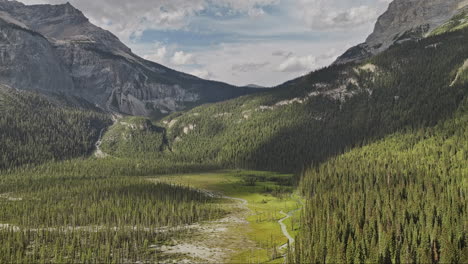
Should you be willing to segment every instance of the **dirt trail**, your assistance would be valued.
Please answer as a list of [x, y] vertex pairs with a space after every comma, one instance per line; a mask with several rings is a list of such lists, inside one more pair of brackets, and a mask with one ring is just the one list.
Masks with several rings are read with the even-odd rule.
[[[285, 215], [282, 219], [278, 220], [278, 222], [281, 227], [282, 232], [284, 236], [288, 239], [288, 242], [284, 244], [279, 247], [280, 250], [287, 249], [288, 245], [293, 245], [295, 241], [295, 240], [290, 234], [284, 221], [285, 221], [290, 218], [297, 212], [302, 209], [303, 205], [302, 201], [298, 200], [302, 205], [301, 207], [300, 207], [287, 213], [280, 211], [280, 214]], [[241, 206], [247, 210], [251, 210], [246, 206], [248, 205], [248, 201], [244, 199], [231, 197], [222, 195], [218, 195], [210, 191], [206, 190], [202, 190], [204, 193], [211, 197], [217, 197], [225, 199], [231, 199], [229, 200], [239, 201]], [[283, 256], [286, 257], [286, 255]]]
[[227, 196], [222, 196], [219, 198], [227, 199], [240, 202], [240, 206], [241, 204], [243, 208], [244, 206], [244, 209], [249, 210], [251, 210], [246, 206], [248, 205], [248, 201], [244, 199], [231, 197]]
[[282, 231], [284, 235], [288, 240], [288, 242], [279, 247], [281, 248], [279, 249], [285, 249], [289, 246], [287, 245], [293, 245], [295, 241], [295, 240], [289, 233], [287, 229], [287, 227], [284, 223], [284, 221], [292, 217], [294, 214], [302, 209], [304, 205], [301, 200], [297, 199], [298, 203], [302, 204], [300, 205], [302, 206], [298, 208], [287, 213], [287, 214], [282, 211], [280, 213], [286, 216], [278, 221], [279, 225], [280, 224]]
[[288, 240], [289, 241], [281, 246], [280, 245], [280, 249], [285, 249], [288, 247], [288, 243], [289, 245], [293, 245], [295, 241], [295, 240], [289, 233], [287, 229], [287, 227], [283, 222], [288, 219], [292, 217], [296, 212], [302, 209], [302, 207], [297, 209], [296, 209], [287, 213], [287, 214], [282, 211], [280, 213], [286, 216], [278, 221], [279, 225], [280, 224], [282, 231], [284, 235]]
[[287, 227], [283, 222], [288, 219], [293, 215], [293, 213], [287, 214], [282, 211], [280, 213], [286, 216], [278, 221], [278, 222], [280, 225], [284, 236], [288, 239], [288, 243], [286, 243], [281, 246], [280, 245], [280, 249], [284, 249], [287, 248], [288, 244], [291, 245], [293, 244], [295, 240], [294, 239], [289, 233], [287, 229]]
[[[231, 232], [231, 237], [224, 237], [224, 234], [235, 225], [243, 224], [243, 228], [239, 231], [244, 232], [244, 228], [248, 227], [249, 222], [246, 219], [247, 215], [252, 212], [248, 206], [248, 201], [244, 199], [232, 197], [208, 190], [202, 189], [197, 189], [209, 197], [233, 200], [237, 202], [236, 205], [243, 213], [240, 215], [236, 213], [229, 214], [229, 216], [217, 221], [210, 222], [211, 228], [207, 228], [212, 232], [220, 232], [217, 234], [211, 233], [215, 240], [208, 239], [203, 242], [198, 242], [192, 238], [188, 241], [183, 242], [171, 247], [165, 247], [161, 248], [161, 252], [172, 254], [183, 254], [191, 257], [193, 259], [183, 259], [181, 262], [189, 263], [195, 261], [200, 261], [204, 263], [219, 263], [226, 259], [230, 252], [233, 253], [232, 248], [225, 248], [220, 246], [219, 239], [221, 237], [223, 242], [231, 243], [232, 239], [239, 239], [239, 233], [233, 234]], [[289, 241], [278, 248], [282, 250], [287, 249], [288, 245], [292, 245], [296, 241], [290, 234], [284, 221], [292, 217], [294, 214], [302, 209], [303, 205], [302, 201], [298, 199], [298, 201], [302, 206], [287, 213], [281, 212], [279, 213], [285, 216], [278, 221], [283, 234]], [[206, 241], [210, 240], [216, 247], [214, 248], [206, 245]], [[206, 229], [207, 225], [202, 223], [198, 228], [201, 230]], [[245, 243], [250, 243], [251, 247], [256, 245], [244, 237]], [[249, 244], [242, 244], [239, 249], [249, 248]], [[286, 253], [282, 256], [286, 259]], [[218, 225], [212, 225], [217, 223]]]

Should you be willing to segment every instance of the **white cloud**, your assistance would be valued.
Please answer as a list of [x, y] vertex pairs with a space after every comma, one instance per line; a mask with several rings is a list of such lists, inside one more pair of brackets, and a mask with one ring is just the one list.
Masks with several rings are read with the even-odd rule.
[[232, 66], [232, 70], [234, 71], [241, 72], [254, 72], [259, 70], [269, 65], [271, 63], [267, 62], [262, 62], [264, 63], [249, 63], [235, 64]]
[[258, 18], [256, 17], [260, 17], [264, 15], [265, 15], [265, 11], [261, 8], [253, 8], [248, 11], [248, 15], [251, 17]]
[[[335, 48], [330, 48], [329, 50], [317, 56], [317, 60], [319, 61], [323, 61], [336, 60], [343, 52]], [[341, 47], [343, 49], [347, 47], [344, 45]]]
[[297, 0], [296, 5], [294, 9], [297, 15], [305, 21], [309, 27], [315, 30], [323, 30], [346, 29], [363, 26], [368, 26], [374, 23], [379, 15], [391, 0], [365, 0], [357, 1], [331, 0]]
[[[92, 22], [114, 33], [137, 54], [144, 55], [145, 58], [178, 70], [188, 72], [200, 77], [218, 80], [242, 86], [251, 83], [267, 86], [276, 85], [309, 72], [314, 69], [328, 65], [339, 55], [352, 45], [362, 42], [370, 32], [378, 14], [382, 12], [390, 0], [206, 0], [68, 0], [88, 17]], [[207, 33], [207, 45], [198, 45], [183, 36], [184, 32], [198, 34]], [[63, 3], [67, 0], [19, 0], [28, 3]], [[157, 38], [144, 32], [148, 30], [159, 30]], [[176, 34], [165, 37], [164, 33], [172, 30], [179, 30]], [[209, 39], [212, 32], [226, 37]], [[211, 12], [220, 16], [205, 16]], [[231, 18], [224, 18], [225, 15], [236, 15]], [[184, 37], [179, 40], [177, 37], [179, 33]]]
[[186, 53], [183, 51], [176, 51], [171, 59], [172, 64], [177, 65], [183, 65], [192, 64], [196, 64], [196, 60], [193, 54], [187, 53]]
[[159, 30], [182, 29], [187, 26], [191, 18], [200, 12], [205, 11], [212, 7], [223, 7], [231, 9], [231, 13], [243, 13], [255, 17], [263, 15], [265, 11], [260, 7], [277, 4], [280, 0], [156, 0], [133, 0], [131, 1], [125, 0], [25, 0], [19, 0], [27, 4], [49, 3], [53, 4], [64, 3], [68, 1], [73, 5], [85, 13], [92, 22], [114, 33], [125, 42], [140, 38], [145, 30]]
[[[292, 40], [274, 41], [266, 41], [251, 43], [227, 43], [213, 46], [206, 50], [194, 51], [198, 64], [207, 72], [211, 73], [210, 79], [217, 80], [241, 86], [251, 83], [268, 87], [274, 86], [308, 73], [318, 68], [329, 65], [336, 58], [331, 55], [331, 51], [341, 54], [346, 49], [340, 41], [330, 41], [326, 43], [297, 42]], [[192, 66], [181, 66], [176, 69], [194, 74]], [[288, 61], [288, 56], [295, 58], [296, 61]], [[284, 47], [288, 47], [287, 51]]]
[[272, 54], [272, 56], [285, 57], [285, 58], [293, 56], [294, 54], [293, 52], [289, 52], [282, 50], [277, 50], [279, 51], [274, 51]]
[[155, 51], [149, 54], [143, 56], [144, 59], [159, 63], [165, 63], [166, 61], [167, 52], [167, 48], [164, 46], [157, 45]]
[[348, 10], [341, 10], [337, 12], [331, 12], [326, 16], [324, 21], [326, 25], [333, 27], [335, 26], [340, 27], [349, 27], [359, 25], [366, 23], [370, 21], [374, 21], [378, 15], [377, 11], [373, 8], [369, 6], [359, 6], [357, 7], [353, 7]]
[[[168, 47], [160, 43], [155, 43], [152, 48], [145, 52], [145, 55], [143, 55], [143, 58], [157, 63], [168, 65], [172, 67], [197, 64], [196, 58], [193, 54], [182, 51], [175, 51], [175, 46]], [[181, 67], [176, 67], [179, 68]]]
[[186, 51], [177, 50], [177, 45], [171, 45], [167, 46], [161, 43], [157, 42], [152, 44], [148, 47], [142, 49], [138, 48], [139, 52], [144, 54], [142, 57], [147, 60], [149, 60], [160, 64], [164, 64], [176, 68], [181, 68], [176, 66], [193, 65], [198, 63], [194, 54], [185, 52]]
[[205, 69], [197, 69], [189, 72], [189, 74], [196, 76], [200, 78], [209, 80], [213, 78], [213, 73]]
[[[152, 29], [168, 29], [183, 28], [187, 22], [187, 18], [205, 9], [205, 0], [160, 0], [156, 1], [148, 0], [134, 0], [130, 1], [126, 0], [68, 0], [73, 5], [84, 12], [88, 16], [92, 22], [113, 32], [119, 36], [122, 40], [127, 41], [131, 39], [140, 37], [145, 30]], [[67, 0], [21, 0], [26, 3], [50, 3], [54, 4], [67, 2]]]
[[311, 71], [316, 68], [317, 68], [317, 58], [311, 55], [307, 55], [309, 56], [301, 57], [293, 56], [289, 57], [278, 66], [277, 70], [283, 72], [300, 72]]
[[224, 7], [230, 9], [235, 12], [245, 13], [252, 17], [256, 17], [266, 14], [262, 7], [268, 6], [277, 5], [282, 1], [278, 0], [205, 0], [210, 4], [217, 6]]

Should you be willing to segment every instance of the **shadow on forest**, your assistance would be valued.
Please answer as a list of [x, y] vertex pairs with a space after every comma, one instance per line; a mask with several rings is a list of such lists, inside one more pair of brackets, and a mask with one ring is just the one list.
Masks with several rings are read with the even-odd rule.
[[[440, 121], [452, 116], [468, 92], [468, 84], [464, 81], [451, 86], [455, 73], [467, 58], [462, 54], [468, 54], [468, 48], [465, 43], [468, 39], [467, 30], [397, 46], [370, 60], [384, 72], [373, 81], [371, 93], [363, 92], [348, 99], [344, 104], [337, 101], [325, 101], [311, 100], [304, 106], [309, 113], [324, 111], [328, 115], [320, 122], [307, 120], [293, 127], [284, 127], [275, 135], [245, 157], [239, 157], [244, 161], [244, 166], [255, 169], [296, 172], [303, 170], [305, 166], [319, 163], [356, 146], [366, 145], [398, 131], [410, 129], [415, 130], [436, 125]], [[426, 47], [441, 42], [445, 43], [435, 50]], [[283, 118], [288, 118], [287, 113]]]

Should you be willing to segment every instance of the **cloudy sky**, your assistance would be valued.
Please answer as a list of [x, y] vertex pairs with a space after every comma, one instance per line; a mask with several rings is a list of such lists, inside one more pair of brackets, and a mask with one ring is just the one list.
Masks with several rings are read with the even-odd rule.
[[[69, 0], [73, 5], [81, 10], [95, 24], [113, 32], [137, 54], [145, 58], [178, 70], [190, 73], [206, 79], [218, 80], [237, 85], [256, 84], [266, 86], [274, 86], [329, 64], [348, 48], [363, 41], [372, 30], [377, 17], [386, 10], [390, 0], [130, 0]], [[27, 4], [50, 3], [63, 3], [67, 0], [19, 0]]]

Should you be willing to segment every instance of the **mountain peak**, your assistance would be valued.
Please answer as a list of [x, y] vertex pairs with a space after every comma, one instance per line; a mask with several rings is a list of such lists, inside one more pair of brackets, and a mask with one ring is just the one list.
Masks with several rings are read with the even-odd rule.
[[379, 52], [386, 49], [398, 40], [405, 40], [405, 37], [412, 37], [403, 35], [406, 33], [414, 33], [423, 35], [448, 20], [458, 12], [459, 6], [465, 2], [465, 6], [467, 1], [461, 0], [396, 0], [391, 2], [388, 9], [384, 14], [380, 16], [375, 26], [374, 32], [367, 38], [366, 42], [373, 52]]
[[27, 25], [31, 28], [39, 32], [44, 27], [51, 24], [62, 24], [60, 23], [75, 24], [86, 23], [88, 20], [83, 13], [68, 2], [64, 4], [54, 5], [47, 4], [31, 5], [26, 5], [20, 2], [4, 0], [0, 0], [0, 11], [3, 11], [7, 13], [11, 16]]
[[28, 27], [28, 28], [41, 34], [53, 42], [69, 42], [83, 41], [92, 42], [103, 47], [107, 47], [108, 50], [127, 53], [131, 53], [131, 50], [119, 41], [117, 37], [108, 31], [102, 29], [90, 23], [88, 18], [78, 9], [69, 2], [57, 5], [46, 4], [34, 5], [27, 5], [14, 1], [7, 1], [0, 2], [0, 13], [2, 11]]
[[379, 53], [387, 49], [394, 44], [410, 40], [418, 39], [423, 37], [434, 29], [447, 21], [462, 10], [466, 8], [468, 4], [468, 0], [394, 0], [389, 6], [386, 12], [380, 16], [371, 35], [367, 38], [365, 43], [361, 44], [350, 49], [337, 60], [334, 64], [341, 64], [353, 61], [360, 61]]
[[19, 89], [23, 89], [62, 93], [82, 98], [106, 110], [133, 115], [159, 116], [188, 107], [204, 103], [221, 101], [258, 91], [258, 89], [232, 86], [224, 83], [203, 80], [142, 59], [136, 55], [112, 33], [92, 24], [84, 14], [68, 2], [60, 5], [25, 5], [20, 2], [0, 0], [0, 23], [7, 25], [1, 33], [7, 36], [0, 39], [0, 45], [7, 56], [0, 66], [0, 83], [7, 84]]

